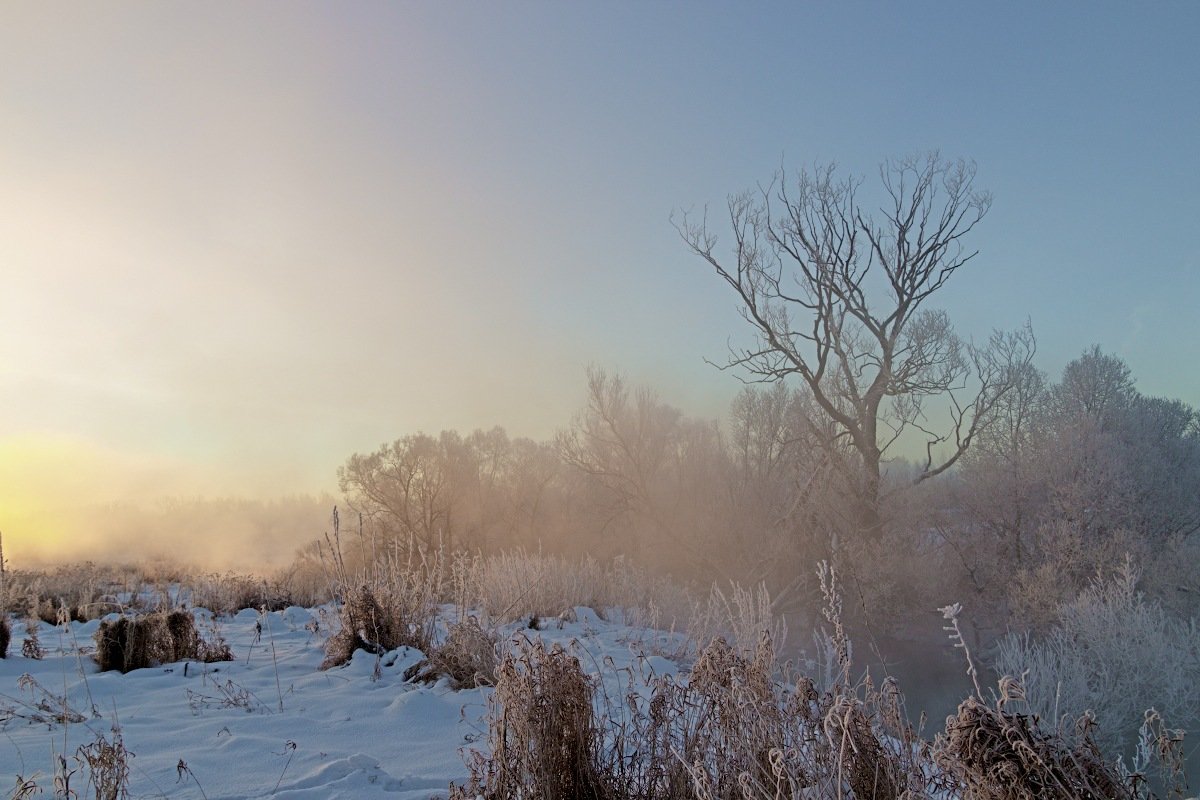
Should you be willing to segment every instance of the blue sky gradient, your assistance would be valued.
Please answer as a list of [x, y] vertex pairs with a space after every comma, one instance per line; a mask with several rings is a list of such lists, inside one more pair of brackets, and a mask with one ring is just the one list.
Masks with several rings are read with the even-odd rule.
[[[967, 337], [1032, 322], [1050, 376], [1094, 342], [1130, 363], [1142, 391], [1200, 405], [1200, 240], [1200, 66], [1200, 4], [890, 3], [214, 3], [11, 3], [0, 8], [0, 465], [21, 476], [0, 500], [27, 507], [76, 464], [94, 465], [77, 494], [89, 500], [169, 493], [309, 491], [328, 487], [344, 457], [407, 433], [506, 425], [513, 434], [548, 437], [582, 404], [587, 364], [618, 368], [692, 414], [720, 415], [739, 385], [704, 363], [748, 335], [728, 291], [680, 242], [669, 220], [677, 210], [723, 210], [725, 196], [770, 179], [775, 170], [834, 160], [871, 182], [881, 159], [929, 150], [974, 159], [996, 203], [968, 244], [982, 251], [937, 298]], [[44, 463], [40, 478], [13, 464]]]

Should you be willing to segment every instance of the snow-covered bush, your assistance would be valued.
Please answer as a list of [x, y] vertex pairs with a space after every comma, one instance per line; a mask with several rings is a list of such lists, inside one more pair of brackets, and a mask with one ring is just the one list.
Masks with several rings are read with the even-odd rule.
[[1058, 620], [1041, 638], [1012, 634], [1000, 640], [994, 666], [999, 673], [1023, 677], [1028, 709], [1052, 724], [1074, 719], [1091, 710], [1099, 724], [1096, 741], [1109, 754], [1130, 749], [1146, 709], [1155, 707], [1172, 726], [1194, 724], [1200, 714], [1200, 635], [1194, 623], [1172, 617], [1159, 604], [1146, 598], [1137, 588], [1138, 571], [1128, 559], [1112, 578], [1096, 578], [1078, 598], [1059, 607]]

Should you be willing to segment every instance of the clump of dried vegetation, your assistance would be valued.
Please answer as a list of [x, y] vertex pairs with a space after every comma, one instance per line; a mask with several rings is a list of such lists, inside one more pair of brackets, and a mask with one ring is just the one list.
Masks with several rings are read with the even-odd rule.
[[186, 595], [191, 606], [207, 609], [217, 614], [234, 614], [243, 609], [280, 611], [294, 605], [316, 605], [325, 599], [293, 586], [284, 575], [268, 578], [232, 573], [218, 574], [214, 573], [186, 580]]
[[[130, 761], [134, 756], [125, 746], [119, 725], [114, 723], [111, 730], [112, 738], [99, 734], [89, 743], [79, 746], [69, 760], [63, 755], [57, 756], [53, 777], [53, 796], [57, 798], [78, 798], [92, 796], [99, 800], [124, 800], [129, 797]], [[38, 782], [40, 774], [29, 777], [17, 774], [15, 784], [9, 796], [13, 800], [22, 800], [44, 794]]]
[[427, 651], [432, 640], [435, 611], [408, 593], [391, 590], [391, 586], [374, 587], [364, 585], [350, 591], [340, 609], [341, 629], [327, 640], [326, 657], [321, 665], [321, 670], [346, 663], [356, 650], [362, 649], [377, 655], [405, 646]]
[[62, 565], [46, 570], [6, 569], [0, 593], [1, 609], [22, 618], [33, 617], [49, 624], [57, 624], [64, 608], [66, 618], [72, 621], [87, 621], [121, 609], [142, 582], [139, 569], [131, 566], [101, 565], [89, 561], [78, 564]]
[[84, 793], [88, 787], [94, 790], [96, 800], [117, 800], [128, 797], [129, 778], [130, 772], [129, 760], [133, 755], [125, 747], [119, 728], [114, 725], [110, 742], [103, 734], [91, 743], [80, 747], [75, 756], [78, 764], [86, 766], [89, 773]]
[[228, 646], [219, 636], [211, 641], [204, 639], [196, 628], [195, 621], [191, 613], [183, 611], [155, 612], [132, 617], [124, 616], [102, 621], [94, 637], [96, 649], [94, 658], [102, 671], [117, 670], [124, 672], [165, 663], [191, 660], [209, 663], [232, 660], [233, 656]]
[[444, 677], [454, 689], [494, 685], [499, 664], [498, 637], [494, 631], [485, 629], [476, 617], [468, 616], [451, 624], [444, 640], [433, 646], [431, 655], [408, 669], [404, 676], [406, 680], [429, 683]]
[[938, 764], [968, 788], [971, 797], [983, 800], [1034, 800], [1038, 798], [1112, 798], [1132, 798], [1134, 794], [1113, 765], [1107, 764], [1083, 727], [1079, 727], [1077, 740], [1072, 742], [1057, 732], [1044, 730], [1036, 717], [1010, 712], [1005, 707], [1007, 702], [1019, 696], [1021, 689], [1016, 681], [1006, 677], [1001, 683], [1001, 696], [992, 706], [972, 696], [961, 703], [956, 715], [948, 718], [945, 733], [939, 737], [935, 753]]
[[531, 642], [518, 654], [508, 654], [499, 668], [488, 737], [493, 750], [489, 758], [474, 752], [469, 763], [472, 775], [466, 787], [451, 787], [451, 797], [463, 800], [481, 795], [487, 798], [515, 797], [603, 799], [617, 797], [607, 769], [603, 738], [593, 707], [594, 683], [583, 671], [577, 658], [557, 646], [549, 649], [539, 640]]

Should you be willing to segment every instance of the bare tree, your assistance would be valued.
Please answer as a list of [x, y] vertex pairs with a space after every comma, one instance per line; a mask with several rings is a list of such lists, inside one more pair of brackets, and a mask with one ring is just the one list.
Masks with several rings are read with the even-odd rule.
[[[1035, 345], [1029, 327], [1007, 334], [996, 333], [982, 348], [959, 340], [945, 312], [926, 308], [926, 301], [975, 255], [962, 242], [990, 208], [991, 195], [974, 189], [975, 166], [964, 161], [946, 162], [936, 154], [886, 163], [879, 168], [885, 201], [877, 218], [857, 201], [861, 179], [837, 177], [834, 166], [803, 172], [792, 186], [782, 172], [765, 188], [732, 197], [727, 205], [733, 240], [731, 261], [716, 254], [718, 240], [705, 219], [695, 222], [685, 216], [676, 227], [689, 248], [708, 263], [738, 296], [741, 314], [758, 334], [755, 347], [732, 350], [726, 367], [742, 368], [750, 381], [771, 382], [797, 377], [811, 394], [820, 419], [813, 420], [813, 429], [832, 432], [823, 447], [853, 488], [860, 509], [856, 527], [873, 539], [880, 535], [881, 467], [890, 448], [909, 430], [924, 436], [926, 457], [914, 480], [919, 483], [953, 466], [990, 421], [995, 406], [1013, 384], [1014, 370], [1030, 363]], [[937, 433], [926, 412], [933, 398], [946, 398], [950, 420], [947, 428]]]
[[427, 548], [437, 547], [440, 537], [452, 539], [452, 490], [448, 466], [447, 449], [459, 437], [452, 432], [444, 432], [439, 439], [423, 434], [411, 435], [382, 446], [376, 452], [365, 455], [355, 454], [338, 470], [339, 486], [352, 510], [364, 514], [367, 519], [380, 526], [386, 537], [401, 545], [410, 540]]
[[710, 545], [717, 530], [725, 530], [724, 517], [729, 505], [725, 480], [723, 444], [716, 424], [685, 418], [679, 410], [661, 402], [647, 387], [631, 391], [620, 375], [595, 368], [588, 369], [588, 404], [570, 428], [559, 433], [556, 444], [562, 461], [599, 490], [600, 512], [608, 538], [626, 539], [645, 561], [725, 577], [732, 573], [712, 558]]

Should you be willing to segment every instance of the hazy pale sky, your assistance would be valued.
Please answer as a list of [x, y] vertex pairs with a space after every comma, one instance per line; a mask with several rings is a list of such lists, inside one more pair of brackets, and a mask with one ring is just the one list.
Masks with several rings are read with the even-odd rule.
[[289, 3], [0, 2], [0, 528], [9, 543], [47, 535], [65, 508], [173, 494], [266, 494], [331, 489], [343, 459], [408, 433], [505, 425], [512, 434], [547, 437], [581, 405], [587, 364], [618, 368], [691, 414], [719, 415], [739, 386], [702, 360], [724, 356], [727, 339], [747, 336], [727, 289], [686, 251], [668, 220], [674, 209], [722, 208], [725, 196], [770, 178], [776, 168], [832, 160], [870, 178], [882, 158], [929, 150], [975, 159], [996, 204], [971, 241], [982, 253], [943, 290], [940, 300], [967, 337], [1032, 320], [1040, 345], [1039, 365], [1053, 374], [1093, 342], [1127, 360], [1144, 392], [1200, 404], [1200, 146], [1200, 4], [890, 3]]

